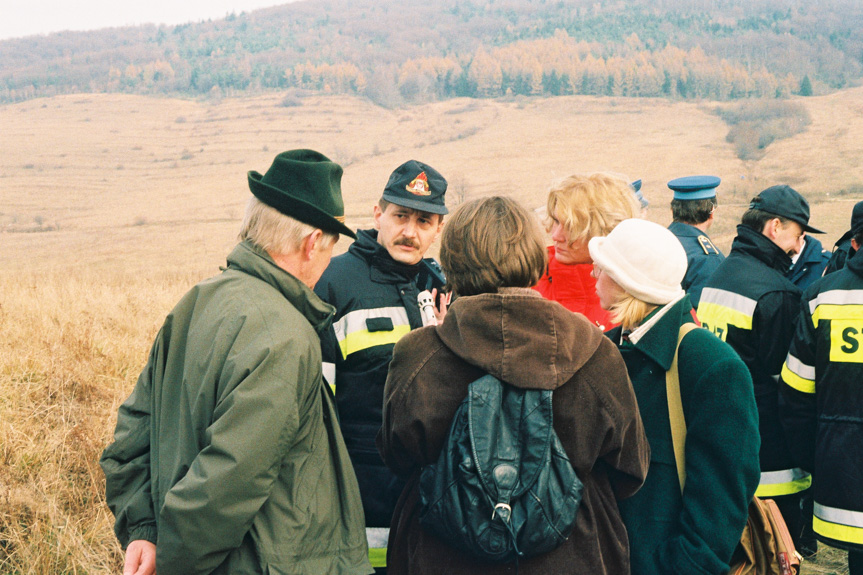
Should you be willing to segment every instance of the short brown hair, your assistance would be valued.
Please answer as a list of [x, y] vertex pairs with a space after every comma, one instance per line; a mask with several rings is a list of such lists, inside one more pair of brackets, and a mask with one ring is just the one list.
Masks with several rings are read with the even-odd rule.
[[547, 203], [547, 230], [551, 231], [553, 220], [559, 221], [568, 234], [570, 243], [579, 240], [585, 241], [598, 236], [607, 236], [616, 225], [626, 219], [639, 217], [642, 209], [629, 182], [618, 176], [606, 173], [593, 173], [591, 174], [574, 174], [557, 182], [550, 188]]
[[446, 274], [448, 283], [458, 295], [463, 296], [497, 292], [500, 287], [532, 287], [538, 282], [547, 265], [547, 253], [541, 228], [535, 216], [514, 200], [496, 196], [471, 201], [459, 206], [451, 216], [442, 233], [440, 254], [441, 264]]
[[704, 223], [709, 219], [712, 212], [718, 205], [718, 201], [715, 197], [697, 200], [686, 200], [672, 199], [671, 204], [672, 216], [674, 221], [686, 224], [693, 225]]

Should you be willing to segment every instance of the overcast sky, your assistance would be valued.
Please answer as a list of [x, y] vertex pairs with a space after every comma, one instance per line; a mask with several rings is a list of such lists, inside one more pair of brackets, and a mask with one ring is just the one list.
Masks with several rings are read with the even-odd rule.
[[0, 0], [0, 40], [66, 30], [92, 30], [101, 28], [150, 23], [172, 25], [221, 18], [232, 12], [238, 13], [283, 4], [297, 0]]

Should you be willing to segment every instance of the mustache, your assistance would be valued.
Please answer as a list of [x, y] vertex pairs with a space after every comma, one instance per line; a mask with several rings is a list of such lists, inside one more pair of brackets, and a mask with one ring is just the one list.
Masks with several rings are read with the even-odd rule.
[[401, 238], [394, 241], [394, 245], [402, 245], [414, 248], [415, 249], [419, 249], [419, 244], [413, 240], [409, 238]]

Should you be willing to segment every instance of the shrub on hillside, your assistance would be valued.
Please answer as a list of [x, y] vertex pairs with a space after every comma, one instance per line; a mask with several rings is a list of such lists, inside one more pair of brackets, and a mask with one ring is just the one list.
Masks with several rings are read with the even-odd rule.
[[763, 156], [767, 147], [775, 141], [791, 137], [804, 131], [811, 122], [808, 112], [801, 103], [777, 100], [748, 100], [731, 106], [717, 108], [716, 112], [730, 127], [726, 140], [734, 146], [737, 156], [742, 160], [757, 160]]

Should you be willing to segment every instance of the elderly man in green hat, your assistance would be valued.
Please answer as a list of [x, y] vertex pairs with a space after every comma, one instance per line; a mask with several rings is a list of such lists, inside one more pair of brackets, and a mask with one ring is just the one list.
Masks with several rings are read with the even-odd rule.
[[327, 266], [339, 234], [356, 236], [344, 223], [340, 184], [342, 168], [311, 149], [280, 153], [265, 175], [249, 171], [250, 199], [240, 234], [241, 241], [233, 250], [222, 273], [195, 286], [169, 314], [151, 349], [149, 360], [129, 398], [120, 406], [114, 441], [105, 451], [100, 462], [106, 476], [106, 500], [116, 518], [115, 531], [126, 552], [124, 575], [238, 573], [370, 574], [363, 511], [356, 479], [338, 424], [330, 391], [322, 382], [319, 334], [330, 326], [335, 309], [318, 298], [311, 289]]

